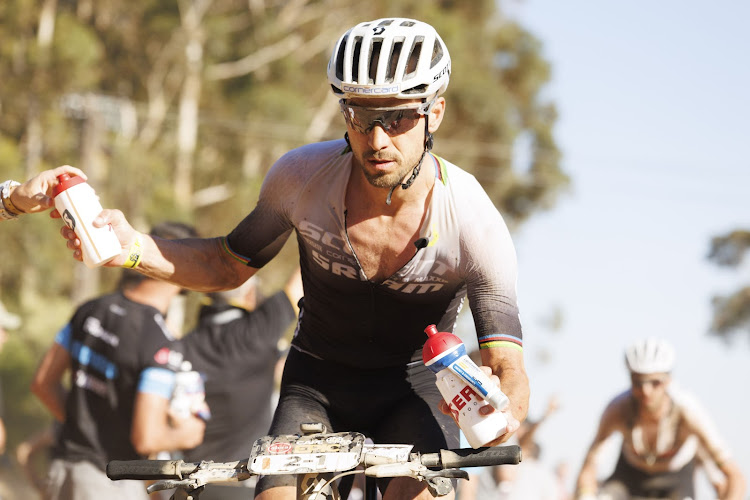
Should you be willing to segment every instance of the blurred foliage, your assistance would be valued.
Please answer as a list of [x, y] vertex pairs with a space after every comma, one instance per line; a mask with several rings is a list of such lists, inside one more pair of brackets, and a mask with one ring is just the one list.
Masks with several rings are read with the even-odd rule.
[[[435, 152], [473, 173], [486, 189], [513, 229], [538, 210], [549, 209], [568, 182], [554, 137], [555, 105], [542, 99], [542, 90], [551, 72], [538, 39], [503, 15], [495, 1], [415, 0], [359, 2], [340, 0], [155, 0], [129, 1], [61, 0], [53, 1], [4, 0], [0, 5], [0, 179], [25, 179], [44, 169], [67, 163], [84, 168], [105, 206], [120, 208], [135, 226], [145, 231], [150, 224], [167, 219], [193, 222], [203, 236], [225, 235], [253, 208], [263, 177], [274, 160], [286, 151], [308, 142], [342, 137], [345, 129], [324, 73], [334, 40], [356, 22], [388, 16], [414, 17], [432, 23], [443, 36], [451, 52], [453, 64], [446, 119], [436, 137]], [[114, 288], [119, 273], [112, 270], [89, 270], [72, 260], [58, 234], [59, 222], [44, 216], [24, 217], [22, 221], [2, 223], [0, 298], [10, 310], [23, 316], [24, 324], [7, 345], [0, 367], [4, 385], [10, 449], [49, 419], [28, 391], [29, 380], [45, 348], [81, 301]], [[293, 237], [277, 259], [260, 273], [269, 291], [280, 287], [297, 258]], [[194, 129], [189, 128], [190, 104], [198, 110]], [[187, 165], [188, 190], [179, 172], [180, 164]], [[197, 67], [198, 86], [188, 84]]]
[[[714, 310], [711, 328], [711, 332], [727, 340], [733, 335], [742, 332], [750, 334], [750, 286], [745, 286], [726, 296], [715, 296], [712, 301]], [[722, 236], [713, 237], [708, 258], [719, 266], [738, 268], [743, 262], [744, 257], [750, 248], [750, 231], [738, 229]]]

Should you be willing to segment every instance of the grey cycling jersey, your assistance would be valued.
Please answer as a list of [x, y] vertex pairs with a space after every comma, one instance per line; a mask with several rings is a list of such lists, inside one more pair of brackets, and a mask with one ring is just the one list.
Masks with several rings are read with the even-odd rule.
[[276, 255], [294, 229], [297, 236], [305, 295], [293, 346], [319, 358], [367, 368], [402, 365], [416, 359], [426, 338], [424, 327], [435, 323], [441, 331], [452, 331], [464, 299], [468, 297], [481, 347], [521, 346], [521, 328], [516, 301], [516, 256], [509, 232], [501, 216], [475, 178], [447, 161], [433, 155], [425, 157], [424, 169], [434, 167], [436, 180], [414, 250], [414, 256], [406, 265], [382, 282], [369, 281], [360, 267], [347, 235], [345, 194], [352, 166], [352, 155], [343, 139], [307, 145], [287, 153], [272, 168], [264, 181], [257, 206], [225, 239], [227, 251], [250, 266], [260, 268]]

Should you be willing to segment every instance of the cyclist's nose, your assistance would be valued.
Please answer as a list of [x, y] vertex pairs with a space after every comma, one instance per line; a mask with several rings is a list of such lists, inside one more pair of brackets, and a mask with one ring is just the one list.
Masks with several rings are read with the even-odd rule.
[[374, 150], [378, 150], [387, 147], [390, 143], [390, 137], [385, 130], [381, 123], [376, 121], [368, 132], [368, 143], [370, 147]]

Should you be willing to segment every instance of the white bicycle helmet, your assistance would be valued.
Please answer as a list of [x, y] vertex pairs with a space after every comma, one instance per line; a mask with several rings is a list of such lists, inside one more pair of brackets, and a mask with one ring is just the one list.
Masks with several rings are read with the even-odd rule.
[[673, 347], [667, 342], [663, 340], [652, 338], [640, 340], [635, 342], [626, 349], [625, 356], [626, 364], [629, 370], [634, 373], [643, 374], [666, 373], [671, 372], [674, 364], [675, 354]]
[[392, 97], [403, 99], [426, 98], [444, 92], [448, 84], [450, 73], [450, 57], [446, 46], [434, 28], [428, 24], [417, 20], [401, 18], [385, 18], [359, 24], [349, 30], [337, 41], [328, 65], [327, 74], [334, 93], [343, 98], [362, 96], [381, 97]]

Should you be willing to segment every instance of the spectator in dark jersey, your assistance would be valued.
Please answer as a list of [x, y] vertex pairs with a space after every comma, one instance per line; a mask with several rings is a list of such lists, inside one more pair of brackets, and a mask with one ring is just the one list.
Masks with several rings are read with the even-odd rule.
[[[145, 369], [154, 363], [153, 356], [158, 349], [169, 344], [173, 339], [165, 325], [164, 314], [172, 298], [181, 292], [181, 287], [148, 278], [129, 270], [124, 270], [118, 291], [92, 300], [79, 307], [70, 321], [57, 334], [55, 342], [43, 358], [32, 383], [32, 390], [62, 425], [53, 448], [45, 495], [47, 500], [148, 499], [144, 485], [139, 481], [110, 481], [105, 472], [107, 462], [116, 459], [137, 459], [162, 449], [177, 449], [194, 447], [202, 439], [205, 423], [195, 417], [159, 421], [159, 432], [148, 435], [139, 427], [152, 416], [148, 401], [151, 395], [140, 390], [151, 385], [141, 376]], [[163, 223], [152, 230], [151, 234], [167, 239], [194, 236], [192, 227], [176, 223]], [[64, 389], [63, 379], [69, 375], [69, 390]]]
[[[279, 340], [296, 317], [297, 305], [302, 295], [301, 273], [298, 268], [289, 278], [284, 289], [262, 300], [255, 276], [236, 289], [209, 294], [211, 303], [201, 308], [197, 327], [172, 345], [168, 354], [159, 356], [164, 362], [163, 366], [173, 374], [186, 359], [205, 379], [206, 401], [212, 414], [207, 423], [203, 442], [195, 448], [183, 451], [183, 458], [187, 461], [213, 460], [219, 462], [247, 459], [253, 442], [258, 438], [268, 434], [273, 411], [272, 402], [275, 369], [282, 353], [278, 348]], [[200, 495], [202, 500], [227, 500], [251, 498], [253, 481], [249, 480], [230, 485], [213, 485]]]

